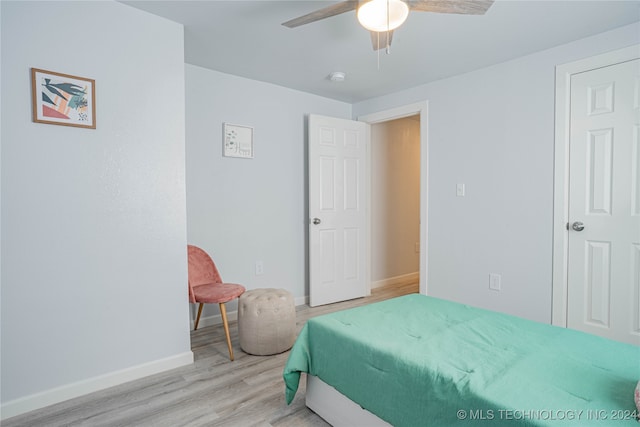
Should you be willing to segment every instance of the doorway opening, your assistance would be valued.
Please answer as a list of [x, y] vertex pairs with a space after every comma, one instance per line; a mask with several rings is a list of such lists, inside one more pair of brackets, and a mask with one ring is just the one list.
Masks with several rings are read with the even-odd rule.
[[404, 286], [408, 283], [419, 283], [419, 292], [427, 295], [427, 195], [428, 188], [427, 157], [427, 126], [428, 102], [422, 102], [358, 117], [358, 120], [371, 124], [369, 169], [370, 213], [369, 220], [371, 241], [369, 259], [369, 266], [371, 281], [371, 289], [391, 285]]
[[416, 114], [411, 116], [373, 124], [371, 128], [370, 148], [371, 152], [371, 202], [371, 288], [394, 287], [405, 287], [417, 293], [419, 288], [420, 249], [420, 116]]

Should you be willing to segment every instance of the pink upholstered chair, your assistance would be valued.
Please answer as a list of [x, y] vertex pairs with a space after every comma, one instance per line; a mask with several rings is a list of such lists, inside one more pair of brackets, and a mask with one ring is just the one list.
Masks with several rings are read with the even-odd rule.
[[234, 360], [233, 352], [227, 319], [225, 303], [237, 298], [245, 292], [245, 288], [240, 284], [223, 283], [221, 277], [215, 264], [211, 258], [205, 251], [198, 247], [192, 245], [188, 245], [188, 273], [189, 299], [190, 303], [199, 303], [197, 316], [193, 330], [197, 330], [199, 321], [204, 303], [215, 303], [219, 304], [222, 319], [229, 351], [230, 360]]

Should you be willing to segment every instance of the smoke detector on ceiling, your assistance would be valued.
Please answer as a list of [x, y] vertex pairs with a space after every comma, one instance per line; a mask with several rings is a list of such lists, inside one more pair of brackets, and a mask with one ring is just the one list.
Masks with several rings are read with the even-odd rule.
[[346, 74], [343, 72], [338, 71], [334, 71], [329, 74], [328, 79], [333, 82], [341, 82], [345, 80]]

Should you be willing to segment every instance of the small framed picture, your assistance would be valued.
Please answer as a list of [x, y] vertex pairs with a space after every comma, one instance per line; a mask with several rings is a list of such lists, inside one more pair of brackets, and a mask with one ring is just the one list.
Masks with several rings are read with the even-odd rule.
[[96, 129], [95, 100], [95, 80], [71, 75], [39, 69], [31, 68], [32, 94], [32, 113], [34, 122], [41, 123], [88, 128]]
[[247, 158], [248, 159], [253, 158], [253, 128], [249, 127], [225, 123], [223, 125], [223, 155], [227, 157]]

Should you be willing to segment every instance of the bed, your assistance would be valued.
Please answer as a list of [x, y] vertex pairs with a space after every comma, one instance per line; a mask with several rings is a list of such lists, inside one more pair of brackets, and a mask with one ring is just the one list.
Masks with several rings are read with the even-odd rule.
[[[307, 405], [332, 424], [357, 425], [429, 426], [469, 426], [482, 421], [504, 426], [593, 425], [638, 426], [633, 395], [636, 384], [640, 378], [640, 348], [568, 329], [556, 327], [418, 294], [413, 294], [377, 303], [312, 318], [303, 327], [292, 349], [284, 370], [287, 404], [294, 399], [302, 373], [308, 374]], [[357, 422], [335, 414], [355, 410], [354, 417], [366, 416], [369, 421]], [[352, 409], [337, 409], [346, 401]], [[309, 405], [309, 394], [314, 402]]]

